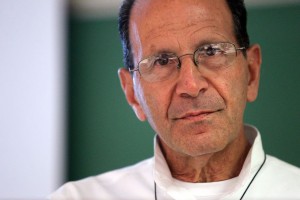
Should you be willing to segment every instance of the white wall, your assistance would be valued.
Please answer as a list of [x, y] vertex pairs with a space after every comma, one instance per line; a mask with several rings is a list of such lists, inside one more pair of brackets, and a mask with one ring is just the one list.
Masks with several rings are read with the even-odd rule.
[[64, 32], [65, 2], [61, 0], [0, 0], [0, 199], [41, 199], [61, 184], [64, 176], [64, 126], [65, 108], [64, 104], [65, 52]]

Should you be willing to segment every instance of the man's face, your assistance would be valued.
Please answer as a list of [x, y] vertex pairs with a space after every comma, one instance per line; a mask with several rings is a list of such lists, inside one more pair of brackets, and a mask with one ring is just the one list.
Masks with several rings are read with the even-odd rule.
[[[160, 138], [163, 146], [183, 155], [196, 156], [222, 151], [243, 132], [243, 116], [246, 102], [255, 100], [257, 95], [259, 72], [259, 66], [254, 71], [252, 65], [239, 51], [237, 56], [232, 64], [227, 68], [217, 71], [210, 71], [194, 65], [192, 56], [185, 56], [181, 58], [181, 67], [178, 71], [178, 76], [174, 79], [170, 79], [158, 82], [148, 82], [136, 71], [131, 78], [129, 73], [123, 72], [120, 78], [129, 103], [134, 109], [138, 117], [142, 120], [147, 119]], [[188, 53], [193, 53], [202, 43], [231, 42], [238, 46], [234, 33], [232, 17], [226, 2], [222, 0], [213, 1], [209, 0], [137, 0], [132, 11], [130, 21], [130, 38], [135, 66], [143, 59], [161, 52], [170, 52], [175, 53], [179, 56]], [[259, 47], [253, 50], [247, 50], [259, 54]], [[254, 56], [257, 61], [261, 57]]]

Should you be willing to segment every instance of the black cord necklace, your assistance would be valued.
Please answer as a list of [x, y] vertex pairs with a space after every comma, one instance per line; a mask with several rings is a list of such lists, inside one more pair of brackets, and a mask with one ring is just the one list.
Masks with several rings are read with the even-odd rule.
[[[264, 160], [260, 167], [250, 182], [242, 195], [240, 199], [241, 200], [242, 200], [245, 195], [247, 192], [249, 188], [259, 172], [260, 172], [261, 168], [262, 168], [266, 161], [266, 154], [264, 154]], [[157, 188], [155, 180], [154, 182], [154, 192], [155, 200], [157, 200]]]

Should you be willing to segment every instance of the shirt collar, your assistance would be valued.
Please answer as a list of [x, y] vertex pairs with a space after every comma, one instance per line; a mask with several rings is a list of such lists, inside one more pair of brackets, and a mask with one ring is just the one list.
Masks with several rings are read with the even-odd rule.
[[[262, 145], [261, 137], [259, 131], [254, 126], [248, 125], [244, 125], [245, 133], [249, 142], [252, 146], [246, 158], [241, 171], [237, 178], [236, 185], [230, 193], [230, 195], [234, 195], [235, 192], [241, 193], [244, 187], [249, 184], [252, 178], [259, 169], [263, 162], [265, 154]], [[157, 135], [154, 140], [154, 180], [157, 185], [175, 199], [195, 199], [187, 190], [176, 185], [175, 180], [172, 176], [166, 161], [161, 150], [159, 145], [157, 141]]]

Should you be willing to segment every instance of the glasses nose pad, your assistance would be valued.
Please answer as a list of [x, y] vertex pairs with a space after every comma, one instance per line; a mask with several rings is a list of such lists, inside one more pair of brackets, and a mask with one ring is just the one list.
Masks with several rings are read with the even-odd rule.
[[181, 63], [179, 57], [178, 59], [177, 63], [178, 62], [176, 66], [177, 69], [181, 69]]
[[195, 66], [198, 68], [199, 64], [199, 62], [198, 61], [194, 59], [193, 61]]
[[198, 69], [199, 65], [199, 60], [197, 58], [196, 51], [193, 56], [193, 62], [194, 64]]
[[[178, 62], [177, 60], [178, 63], [176, 67], [177, 69], [181, 69], [181, 62], [180, 58], [185, 56], [192, 55], [194, 54], [184, 54], [178, 57]], [[198, 67], [198, 62], [196, 61], [194, 57], [193, 58], [193, 62], [196, 67]]]

